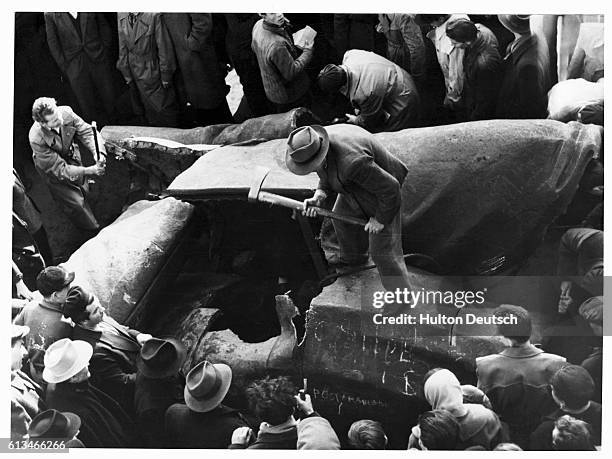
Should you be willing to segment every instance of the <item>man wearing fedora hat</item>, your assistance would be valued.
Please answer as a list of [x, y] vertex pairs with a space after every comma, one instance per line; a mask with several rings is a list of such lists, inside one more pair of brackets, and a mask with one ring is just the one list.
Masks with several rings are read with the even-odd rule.
[[51, 408], [41, 413], [33, 419], [28, 430], [30, 440], [40, 440], [51, 439], [55, 441], [61, 440], [65, 442], [65, 446], [70, 448], [79, 447], [84, 447], [83, 443], [76, 438], [80, 430], [81, 424], [81, 420], [79, 416], [70, 412], [60, 412]]
[[72, 341], [68, 337], [54, 342], [45, 352], [43, 378], [48, 384], [46, 398], [48, 407], [63, 412], [67, 411], [77, 414], [82, 421], [81, 432], [79, 436], [86, 447], [105, 448], [115, 447], [122, 448], [139, 445], [133, 420], [128, 416], [120, 404], [89, 382], [90, 375], [88, 365], [93, 353], [93, 348], [88, 342], [78, 340]]
[[186, 360], [187, 352], [185, 347], [178, 339], [169, 338], [152, 338], [143, 344], [137, 362], [137, 369], [134, 402], [138, 426], [148, 447], [159, 448], [169, 447], [170, 443], [164, 427], [166, 409], [176, 403], [184, 403], [184, 395], [185, 379], [181, 372], [182, 366]]
[[28, 353], [24, 345], [24, 340], [30, 329], [26, 326], [11, 325], [11, 332], [11, 439], [15, 440], [19, 440], [27, 438], [28, 427], [32, 419], [41, 411], [45, 409], [44, 394], [42, 388], [21, 370], [24, 360]]
[[325, 127], [315, 125], [298, 128], [291, 133], [287, 141], [286, 167], [298, 176], [316, 172], [319, 177], [319, 183], [313, 197], [304, 201], [305, 216], [316, 217], [316, 210], [310, 206], [320, 206], [325, 198], [332, 192], [339, 193], [332, 211], [341, 214], [369, 219], [364, 228], [332, 219], [340, 247], [340, 262], [350, 265], [366, 263], [368, 250], [377, 267], [385, 289], [393, 291], [397, 288], [409, 288], [408, 273], [403, 257], [401, 229], [401, 186], [407, 174], [407, 167], [389, 152], [375, 137], [364, 129], [353, 125], [342, 124]]
[[43, 297], [41, 301], [32, 301], [26, 305], [13, 321], [15, 325], [29, 326], [30, 332], [25, 342], [27, 348], [37, 347], [46, 349], [56, 340], [70, 336], [71, 328], [69, 322], [62, 320], [62, 308], [71, 284], [75, 276], [74, 272], [69, 272], [61, 266], [50, 266], [41, 271], [38, 275], [36, 280], [38, 289]]
[[136, 373], [136, 360], [140, 351], [141, 344], [147, 341], [151, 336], [121, 325], [105, 313], [105, 309], [94, 295], [79, 286], [75, 286], [70, 289], [63, 307], [63, 313], [65, 317], [71, 319], [75, 325], [72, 330], [72, 339], [86, 341], [93, 347], [94, 351], [89, 366], [91, 370], [93, 384], [116, 400], [129, 412], [133, 412], [134, 388]]
[[226, 448], [231, 442], [232, 433], [236, 428], [249, 425], [239, 411], [223, 405], [222, 402], [230, 387], [232, 376], [231, 368], [224, 364], [213, 364], [207, 361], [202, 361], [187, 374], [184, 392], [185, 404], [175, 404], [169, 407], [165, 416], [165, 423], [168, 437], [173, 440], [172, 446], [176, 448], [200, 448], [215, 449]]

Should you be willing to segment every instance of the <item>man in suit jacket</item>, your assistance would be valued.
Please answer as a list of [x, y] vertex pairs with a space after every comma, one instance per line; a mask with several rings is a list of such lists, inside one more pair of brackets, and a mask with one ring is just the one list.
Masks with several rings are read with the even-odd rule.
[[407, 173], [407, 167], [389, 152], [374, 136], [359, 126], [339, 124], [326, 127], [312, 126], [298, 128], [291, 133], [287, 141], [286, 164], [289, 170], [298, 175], [304, 175], [316, 171], [320, 179], [314, 196], [304, 201], [305, 214], [312, 217], [316, 216], [316, 210], [310, 206], [320, 206], [325, 198], [332, 192], [339, 193], [333, 210], [339, 214], [370, 219], [363, 230], [360, 226], [333, 220], [340, 247], [340, 262], [351, 265], [361, 264], [367, 261], [368, 241], [370, 254], [378, 269], [384, 288], [390, 292], [398, 288], [409, 288], [408, 272], [403, 257], [401, 229], [401, 186]]
[[136, 360], [142, 344], [152, 337], [119, 324], [113, 319], [104, 313], [105, 309], [94, 296], [77, 285], [69, 290], [63, 309], [64, 316], [71, 319], [75, 324], [72, 333], [72, 339], [88, 342], [94, 349], [90, 364], [93, 384], [115, 399], [129, 412], [133, 412], [134, 387], [136, 376]]
[[508, 424], [512, 441], [525, 449], [528, 445], [529, 435], [539, 424], [541, 419], [556, 408], [549, 389], [553, 375], [566, 363], [566, 358], [553, 354], [546, 353], [529, 342], [532, 329], [529, 313], [522, 307], [511, 305], [501, 305], [495, 312], [495, 316], [501, 319], [511, 319], [516, 323], [498, 324], [498, 334], [508, 339], [512, 344], [499, 353], [476, 358], [476, 370], [478, 378], [478, 388], [482, 390], [490, 400], [494, 411], [499, 415], [500, 419]]
[[47, 39], [50, 51], [62, 72], [66, 74], [69, 80], [83, 114], [87, 120], [96, 119], [100, 125], [106, 125], [111, 119], [114, 110], [115, 96], [113, 85], [112, 65], [109, 56], [110, 49], [112, 45], [112, 30], [101, 13], [94, 13], [58, 12], [52, 13], [44, 13]]
[[[95, 232], [99, 231], [99, 225], [85, 198], [88, 191], [86, 177], [103, 175], [105, 171], [105, 162], [102, 155], [93, 166], [83, 166], [79, 148], [87, 149], [95, 160], [96, 152], [92, 127], [81, 119], [69, 106], [57, 106], [55, 99], [42, 97], [35, 100], [32, 110], [33, 124], [29, 132], [29, 140], [33, 153], [33, 160], [36, 169], [46, 183], [52, 195], [75, 226], [86, 231]], [[100, 151], [105, 153], [104, 142], [100, 139], [98, 143]]]
[[70, 336], [71, 330], [70, 324], [62, 319], [62, 308], [72, 282], [75, 276], [73, 272], [67, 272], [63, 267], [51, 266], [40, 272], [36, 280], [38, 290], [43, 297], [41, 301], [35, 300], [26, 305], [13, 321], [15, 325], [28, 326], [30, 331], [26, 339], [26, 347], [30, 350], [34, 348], [41, 349], [46, 349], [55, 341]]

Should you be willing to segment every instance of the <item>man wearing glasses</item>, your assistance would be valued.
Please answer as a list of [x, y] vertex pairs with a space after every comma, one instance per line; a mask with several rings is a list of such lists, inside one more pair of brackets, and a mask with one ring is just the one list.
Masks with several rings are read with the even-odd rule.
[[[96, 233], [100, 227], [85, 198], [87, 191], [87, 177], [104, 175], [105, 169], [104, 155], [99, 158], [93, 166], [83, 166], [79, 147], [89, 150], [94, 158], [97, 156], [92, 127], [75, 114], [69, 106], [58, 106], [54, 98], [41, 97], [35, 100], [32, 110], [33, 124], [29, 133], [29, 140], [33, 153], [34, 164], [38, 172], [46, 183], [53, 197], [74, 225], [87, 232]], [[100, 151], [105, 152], [102, 140], [99, 144]]]

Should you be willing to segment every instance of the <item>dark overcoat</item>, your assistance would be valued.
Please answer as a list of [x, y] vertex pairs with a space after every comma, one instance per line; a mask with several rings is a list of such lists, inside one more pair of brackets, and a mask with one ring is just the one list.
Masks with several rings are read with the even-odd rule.
[[196, 109], [212, 109], [218, 107], [225, 99], [225, 81], [220, 69], [213, 41], [213, 24], [212, 15], [208, 13], [164, 13], [162, 19], [168, 30], [176, 55], [180, 76], [186, 93], [187, 99]]

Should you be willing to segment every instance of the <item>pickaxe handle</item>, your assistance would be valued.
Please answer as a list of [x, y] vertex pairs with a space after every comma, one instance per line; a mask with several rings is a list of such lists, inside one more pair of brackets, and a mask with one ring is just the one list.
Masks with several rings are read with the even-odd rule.
[[[263, 202], [297, 210], [301, 212], [304, 208], [303, 202], [265, 191], [260, 191], [257, 196], [257, 200]], [[367, 221], [354, 217], [342, 215], [320, 207], [312, 206], [316, 210], [319, 215], [335, 219], [347, 223], [363, 226], [367, 225]]]

